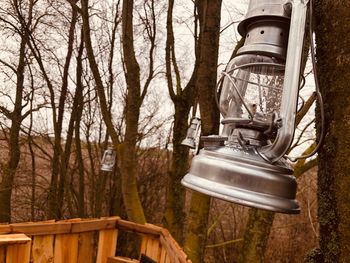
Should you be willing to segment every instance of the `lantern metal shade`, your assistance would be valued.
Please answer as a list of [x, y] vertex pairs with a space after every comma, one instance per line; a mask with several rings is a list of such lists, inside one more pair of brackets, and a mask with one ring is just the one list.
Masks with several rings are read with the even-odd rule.
[[182, 179], [182, 184], [186, 187], [204, 194], [227, 201], [243, 205], [282, 213], [295, 214], [300, 213], [300, 208], [296, 198], [297, 183], [292, 170], [288, 163], [282, 160], [272, 165], [268, 163], [260, 157], [258, 153], [251, 148], [244, 149], [225, 147], [210, 147], [201, 150], [200, 154], [193, 158], [190, 170], [186, 176]]

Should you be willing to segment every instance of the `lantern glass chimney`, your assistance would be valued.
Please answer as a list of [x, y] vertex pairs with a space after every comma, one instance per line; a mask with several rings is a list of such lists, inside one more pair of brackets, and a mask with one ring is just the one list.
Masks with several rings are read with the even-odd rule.
[[284, 77], [284, 63], [276, 58], [262, 55], [248, 54], [238, 56], [231, 60], [225, 72], [222, 89], [219, 102], [220, 110], [226, 122], [232, 122], [241, 127], [249, 121], [249, 128], [254, 128], [254, 124], [256, 129], [269, 129], [274, 114], [279, 114], [281, 102]]

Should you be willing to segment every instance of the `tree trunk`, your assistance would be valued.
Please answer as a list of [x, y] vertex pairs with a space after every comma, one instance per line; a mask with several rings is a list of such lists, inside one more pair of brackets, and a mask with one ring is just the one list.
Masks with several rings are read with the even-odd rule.
[[[77, 81], [75, 98], [74, 97], [74, 102], [72, 116], [75, 120], [75, 128], [74, 126], [76, 152], [76, 156], [78, 168], [78, 199], [77, 197], [78, 203], [77, 211], [79, 217], [85, 217], [85, 182], [84, 178], [85, 178], [83, 153], [81, 143], [80, 132], [81, 124], [80, 126], [84, 105], [84, 100], [83, 91], [84, 87], [82, 81], [83, 70], [82, 59], [84, 44], [82, 39], [80, 45], [78, 52], [76, 71], [76, 77]], [[66, 162], [66, 166], [68, 166], [69, 158]]]
[[[167, 21], [167, 36], [165, 54], [166, 52], [166, 74], [168, 85], [169, 94], [174, 104], [175, 111], [174, 115], [173, 136], [173, 150], [170, 168], [168, 174], [166, 198], [166, 205], [163, 220], [164, 225], [181, 245], [183, 241], [183, 235], [185, 215], [184, 213], [185, 197], [185, 189], [181, 184], [181, 180], [187, 171], [188, 167], [189, 151], [187, 147], [181, 145], [182, 140], [185, 138], [188, 126], [188, 116], [191, 108], [194, 103], [196, 90], [195, 81], [197, 74], [198, 64], [199, 60], [198, 55], [198, 50], [196, 50], [196, 60], [191, 78], [184, 89], [181, 89], [180, 74], [177, 65], [175, 53], [175, 45], [173, 29], [173, 10], [174, 0], [169, 0], [168, 4]], [[174, 70], [176, 85], [173, 84], [172, 67]]]
[[316, 0], [315, 5], [315, 26], [317, 50], [317, 67], [321, 91], [324, 99], [325, 113], [325, 126], [321, 128], [319, 112], [317, 116], [317, 132], [318, 136], [323, 128], [326, 134], [324, 145], [319, 151], [318, 188], [318, 216], [320, 228], [319, 239], [320, 247], [324, 257], [324, 262], [350, 262], [350, 197], [349, 193], [350, 185], [350, 164], [349, 160], [350, 152], [350, 84], [350, 40], [348, 36], [350, 29], [350, 1], [328, 0]]
[[133, 36], [133, 0], [123, 0], [122, 26], [123, 30], [122, 39], [125, 69], [125, 76], [127, 84], [126, 113], [126, 125], [124, 142], [120, 142], [118, 135], [115, 129], [111, 115], [108, 109], [107, 102], [105, 94], [105, 90], [93, 49], [90, 33], [89, 10], [88, 0], [81, 0], [82, 6], [82, 13], [84, 33], [84, 40], [91, 70], [93, 74], [96, 85], [96, 90], [98, 95], [102, 116], [108, 132], [111, 137], [114, 147], [118, 152], [118, 163], [122, 176], [122, 184], [123, 200], [129, 220], [140, 223], [145, 223], [146, 221], [138, 193], [137, 186], [137, 168], [136, 145], [138, 134], [138, 123], [140, 111], [140, 107], [146, 90], [141, 95], [140, 78], [140, 69], [135, 56]]
[[57, 160], [58, 161], [52, 164], [53, 172], [54, 173], [58, 171], [59, 175], [58, 188], [57, 195], [57, 199], [55, 203], [58, 207], [52, 207], [53, 210], [51, 210], [56, 218], [62, 218], [62, 208], [64, 205], [64, 199], [65, 193], [67, 189], [68, 183], [68, 178], [67, 170], [70, 157], [71, 144], [72, 140], [73, 134], [72, 130], [67, 133], [65, 151], [63, 151], [61, 144], [62, 129], [65, 110], [65, 105], [67, 102], [68, 85], [69, 71], [70, 64], [73, 52], [73, 46], [75, 39], [75, 28], [78, 14], [76, 9], [72, 5], [72, 10], [71, 19], [68, 38], [68, 44], [64, 67], [63, 72], [58, 109], [57, 124], [55, 127], [54, 154], [53, 160]]
[[251, 208], [249, 211], [249, 216], [247, 224], [245, 229], [244, 236], [244, 241], [242, 249], [238, 262], [242, 263], [249, 262], [264, 262], [264, 258], [268, 240], [274, 217], [275, 214], [272, 212], [259, 209]]
[[16, 76], [17, 80], [16, 87], [16, 95], [15, 100], [14, 109], [9, 115], [11, 122], [9, 144], [9, 157], [7, 162], [2, 168], [2, 178], [0, 186], [0, 222], [11, 222], [11, 202], [12, 190], [16, 171], [19, 163], [20, 157], [20, 152], [19, 137], [22, 120], [22, 103], [24, 84], [25, 61], [26, 45], [27, 40], [28, 36], [22, 28], [23, 35], [21, 35], [21, 41], [20, 45], [18, 65], [16, 69]]
[[[202, 122], [202, 135], [218, 134], [219, 128], [219, 111], [216, 105], [215, 98], [217, 75], [217, 68], [220, 28], [221, 0], [197, 1], [200, 19], [202, 19], [200, 46], [200, 61], [198, 71], [198, 77], [196, 81], [196, 85], [198, 89], [198, 99]], [[206, 241], [206, 235], [210, 203], [210, 197], [197, 192], [193, 192], [191, 200], [191, 205], [190, 212], [188, 216], [188, 234], [185, 241], [185, 251], [192, 261], [195, 263], [203, 262], [204, 249]]]
[[185, 214], [184, 215], [185, 189], [181, 184], [181, 180], [187, 171], [188, 169], [188, 159], [189, 149], [181, 144], [182, 140], [185, 138], [188, 125], [187, 123], [190, 106], [188, 105], [177, 105], [181, 103], [175, 103], [175, 108], [173, 132], [173, 152], [167, 185], [166, 207], [164, 215], [164, 225], [170, 232], [175, 239], [181, 244], [183, 241], [183, 233]]
[[123, 198], [127, 214], [129, 219], [135, 222], [141, 223], [145, 223], [146, 219], [143, 210], [138, 193], [137, 184], [137, 168], [136, 147], [138, 132], [138, 124], [141, 104], [142, 102], [140, 94], [141, 93], [140, 80], [140, 68], [135, 56], [133, 33], [133, 8], [134, 4], [133, 0], [123, 0], [122, 25], [122, 29], [124, 61], [126, 69], [125, 76], [127, 85], [126, 120], [125, 140], [118, 148], [118, 161], [122, 177], [122, 186]]

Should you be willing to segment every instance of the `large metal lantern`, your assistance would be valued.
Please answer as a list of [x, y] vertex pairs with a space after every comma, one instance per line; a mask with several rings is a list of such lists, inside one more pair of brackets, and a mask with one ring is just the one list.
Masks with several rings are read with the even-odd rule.
[[293, 175], [293, 170], [284, 157], [292, 142], [294, 134], [298, 95], [300, 84], [300, 71], [308, 1], [296, 0], [251, 0], [246, 17], [238, 26], [238, 31], [245, 39], [245, 43], [238, 51], [237, 56], [230, 61], [218, 85], [221, 89], [218, 101], [221, 114], [223, 127], [221, 135], [202, 137], [204, 147], [197, 156], [193, 158], [189, 173], [182, 179], [182, 184], [189, 188], [211, 196], [244, 205], [284, 213], [299, 213], [300, 208], [296, 198], [297, 183]]

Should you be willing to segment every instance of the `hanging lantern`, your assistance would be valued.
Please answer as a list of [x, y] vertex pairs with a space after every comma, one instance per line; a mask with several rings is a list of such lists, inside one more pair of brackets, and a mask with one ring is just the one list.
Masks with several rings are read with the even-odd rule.
[[188, 128], [186, 137], [182, 142], [181, 144], [188, 147], [192, 149], [195, 149], [197, 145], [196, 142], [196, 138], [197, 138], [199, 134], [200, 124], [201, 126], [201, 121], [199, 118], [195, 117], [194, 116], [191, 120], [189, 128]]
[[246, 17], [238, 26], [238, 31], [245, 39], [245, 43], [238, 51], [236, 56], [229, 63], [218, 85], [222, 86], [218, 101], [221, 114], [223, 127], [221, 135], [202, 137], [204, 147], [197, 156], [193, 158], [189, 173], [182, 179], [182, 184], [189, 188], [214, 197], [244, 205], [284, 213], [299, 213], [300, 209], [296, 197], [297, 183], [293, 175], [293, 169], [284, 157], [292, 142], [294, 134], [294, 129], [300, 80], [300, 73], [307, 7], [307, 1], [263, 0], [251, 0]]
[[116, 156], [116, 152], [113, 148], [109, 148], [107, 149], [106, 149], [103, 155], [103, 157], [101, 161], [101, 169], [102, 171], [106, 171], [108, 172], [113, 171], [113, 168], [115, 164]]

